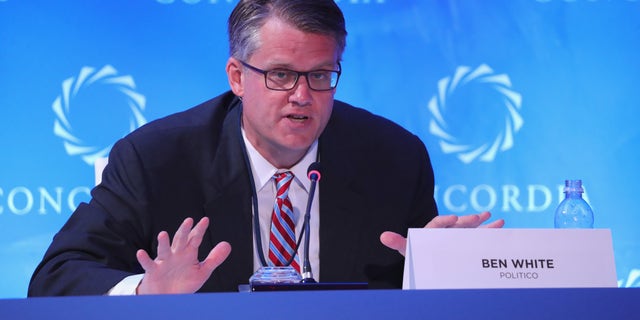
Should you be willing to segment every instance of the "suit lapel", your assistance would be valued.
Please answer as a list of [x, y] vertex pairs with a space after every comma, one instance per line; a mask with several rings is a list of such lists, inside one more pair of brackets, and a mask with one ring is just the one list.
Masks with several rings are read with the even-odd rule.
[[252, 273], [253, 265], [251, 198], [252, 194], [248, 175], [249, 171], [245, 164], [244, 157], [244, 148], [240, 131], [240, 124], [241, 106], [235, 106], [226, 117], [221, 131], [219, 145], [209, 171], [207, 182], [205, 187], [207, 199], [203, 208], [204, 214], [210, 218], [209, 237], [212, 247], [221, 241], [228, 241], [232, 247], [231, 254], [227, 259], [212, 275], [207, 285], [212, 285], [215, 289], [236, 291], [238, 283], [247, 283]]
[[[360, 244], [362, 235], [360, 226], [366, 223], [367, 202], [354, 188], [355, 177], [353, 173], [356, 164], [350, 162], [351, 160], [349, 147], [341, 143], [341, 133], [336, 131], [330, 122], [320, 139], [319, 150], [323, 170], [322, 179], [319, 185], [320, 195], [320, 245], [321, 281], [327, 282], [355, 280], [362, 274], [362, 270], [357, 270], [356, 262], [359, 256], [358, 248]], [[334, 113], [338, 111], [334, 109]]]

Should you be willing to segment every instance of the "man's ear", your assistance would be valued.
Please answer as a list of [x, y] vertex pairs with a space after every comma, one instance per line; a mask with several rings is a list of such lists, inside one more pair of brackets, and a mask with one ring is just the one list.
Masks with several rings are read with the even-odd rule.
[[240, 61], [232, 57], [230, 57], [227, 62], [226, 67], [226, 71], [228, 79], [229, 84], [232, 91], [236, 96], [241, 97], [243, 96], [244, 92], [243, 78], [242, 65]]

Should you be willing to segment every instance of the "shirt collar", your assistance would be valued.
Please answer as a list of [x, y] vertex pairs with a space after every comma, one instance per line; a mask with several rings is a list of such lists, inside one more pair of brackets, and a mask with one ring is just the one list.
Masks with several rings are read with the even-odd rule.
[[276, 168], [261, 155], [250, 142], [247, 138], [244, 130], [242, 127], [242, 135], [246, 148], [251, 166], [251, 170], [257, 192], [263, 189], [270, 181], [275, 173], [280, 172], [289, 171], [293, 172], [296, 181], [307, 193], [311, 185], [309, 179], [303, 177], [307, 177], [307, 168], [317, 159], [318, 145], [317, 140], [314, 141], [302, 159], [291, 168]]

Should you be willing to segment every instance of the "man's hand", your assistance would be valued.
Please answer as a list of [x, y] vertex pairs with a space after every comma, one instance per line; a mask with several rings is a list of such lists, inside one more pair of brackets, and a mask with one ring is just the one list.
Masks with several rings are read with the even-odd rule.
[[193, 293], [200, 289], [213, 272], [228, 256], [231, 250], [230, 244], [226, 242], [221, 242], [212, 249], [204, 261], [200, 262], [198, 258], [198, 249], [202, 241], [205, 232], [209, 224], [209, 219], [204, 216], [192, 230], [193, 218], [187, 218], [179, 227], [171, 244], [167, 231], [163, 231], [158, 234], [158, 256], [152, 260], [147, 252], [141, 249], [136, 254], [137, 259], [145, 271], [144, 277], [137, 290], [137, 294], [164, 294]]
[[[428, 223], [424, 228], [475, 228], [479, 227], [490, 228], [500, 228], [504, 226], [504, 220], [502, 219], [497, 220], [485, 225], [481, 225], [490, 218], [491, 214], [487, 211], [482, 213], [463, 216], [449, 215], [441, 216], [437, 216]], [[397, 251], [404, 256], [405, 255], [407, 239], [401, 235], [390, 231], [386, 231], [381, 234], [380, 241], [386, 246]]]

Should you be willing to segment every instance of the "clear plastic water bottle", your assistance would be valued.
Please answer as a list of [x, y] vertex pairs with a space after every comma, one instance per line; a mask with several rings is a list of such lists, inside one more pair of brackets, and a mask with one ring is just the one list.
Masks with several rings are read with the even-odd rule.
[[593, 228], [594, 218], [593, 212], [590, 206], [582, 197], [584, 191], [581, 180], [565, 180], [565, 189], [564, 187], [565, 198], [558, 206], [555, 213], [554, 222], [555, 228]]

